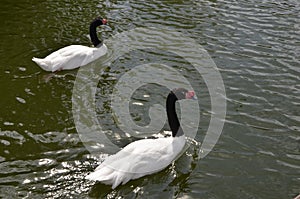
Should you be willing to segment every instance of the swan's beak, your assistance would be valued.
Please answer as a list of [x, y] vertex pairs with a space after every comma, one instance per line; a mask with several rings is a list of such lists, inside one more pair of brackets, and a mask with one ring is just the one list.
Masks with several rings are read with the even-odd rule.
[[186, 99], [190, 99], [197, 100], [197, 96], [196, 98], [195, 93], [194, 91], [188, 91], [186, 94]]
[[102, 19], [103, 26], [104, 25], [108, 24], [107, 23], [107, 19]]

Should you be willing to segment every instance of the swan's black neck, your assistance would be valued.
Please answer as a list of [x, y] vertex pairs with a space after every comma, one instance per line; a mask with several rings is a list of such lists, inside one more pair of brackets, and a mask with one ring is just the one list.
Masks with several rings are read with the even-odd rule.
[[181, 128], [180, 129], [180, 125], [176, 112], [176, 108], [175, 106], [176, 102], [178, 99], [174, 93], [172, 92], [171, 91], [167, 98], [166, 105], [167, 115], [170, 128], [171, 128], [173, 138], [174, 137], [178, 137], [184, 134], [183, 133], [183, 132]]
[[96, 47], [100, 47], [102, 43], [102, 41], [98, 39], [97, 33], [96, 30], [97, 27], [103, 24], [101, 20], [99, 19], [97, 19], [93, 21], [90, 25], [90, 37], [92, 42], [95, 48]]

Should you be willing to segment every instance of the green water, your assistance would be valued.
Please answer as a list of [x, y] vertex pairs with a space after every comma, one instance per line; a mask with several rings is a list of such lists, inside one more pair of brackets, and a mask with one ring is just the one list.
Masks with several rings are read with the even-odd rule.
[[[0, 4], [1, 25], [0, 30], [0, 86], [1, 90], [0, 111], [0, 198], [137, 198], [292, 198], [300, 193], [300, 67], [300, 30], [299, 21], [300, 5], [297, 0], [279, 1], [152, 1], [147, 2], [125, 1], [46, 1], [42, 2], [30, 0], [14, 1], [3, 0]], [[147, 50], [139, 50], [123, 55], [108, 67], [99, 63], [99, 82], [96, 94], [96, 110], [98, 119], [105, 131], [109, 131], [109, 139], [121, 148], [136, 139], [117, 135], [122, 133], [111, 116], [110, 103], [110, 95], [118, 78], [135, 65], [159, 61], [176, 69], [193, 83], [198, 83], [201, 120], [197, 135], [186, 153], [172, 165], [160, 172], [128, 183], [112, 191], [109, 186], [87, 181], [83, 178], [94, 169], [103, 159], [90, 154], [81, 141], [75, 127], [72, 111], [72, 91], [78, 70], [65, 71], [52, 74], [43, 71], [31, 61], [32, 56], [43, 57], [58, 49], [71, 44], [91, 45], [88, 36], [88, 25], [95, 16], [102, 16], [108, 19], [109, 25], [99, 30], [99, 34], [105, 40], [118, 33], [140, 27], [163, 27], [181, 32], [201, 44], [211, 56], [218, 67], [226, 87], [227, 115], [221, 137], [211, 153], [203, 159], [197, 160], [196, 153], [207, 130], [210, 119], [210, 98], [204, 82], [195, 72], [187, 62], [172, 53]], [[143, 94], [151, 94], [147, 99], [137, 93], [133, 96], [133, 102], [142, 103], [142, 106], [130, 104], [131, 116], [139, 125], [146, 125], [149, 121], [148, 111], [151, 104], [161, 103], [165, 98], [167, 89], [156, 85], [141, 87]], [[167, 124], [163, 130], [169, 130]]]

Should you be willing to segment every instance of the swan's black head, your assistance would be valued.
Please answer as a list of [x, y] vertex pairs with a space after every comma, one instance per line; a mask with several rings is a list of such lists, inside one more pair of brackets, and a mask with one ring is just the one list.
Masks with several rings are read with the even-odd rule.
[[170, 94], [175, 96], [177, 100], [188, 99], [196, 99], [195, 92], [193, 91], [188, 91], [187, 89], [181, 88], [177, 88], [173, 89], [170, 93]]
[[93, 24], [95, 26], [106, 25], [107, 24], [107, 20], [101, 17], [98, 17], [94, 19], [91, 24]]

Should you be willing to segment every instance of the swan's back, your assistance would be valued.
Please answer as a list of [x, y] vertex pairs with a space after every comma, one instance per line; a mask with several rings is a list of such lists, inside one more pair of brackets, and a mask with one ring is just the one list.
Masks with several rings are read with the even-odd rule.
[[107, 47], [103, 44], [100, 48], [95, 48], [79, 45], [71, 45], [60, 49], [52, 53], [43, 59], [35, 58], [31, 60], [35, 62], [44, 70], [54, 72], [58, 70], [68, 70], [80, 67], [85, 65], [91, 62], [104, 55], [107, 51]]
[[102, 182], [103, 183], [112, 185], [112, 189], [116, 187], [120, 184], [126, 184], [129, 180], [134, 179], [157, 172], [167, 167], [176, 157], [180, 153], [183, 148], [185, 144], [185, 139], [184, 135], [179, 137], [174, 137], [154, 139], [147, 139], [136, 141], [128, 145], [116, 154], [108, 157], [101, 165], [97, 167], [95, 171], [87, 176], [86, 179], [88, 179]]

